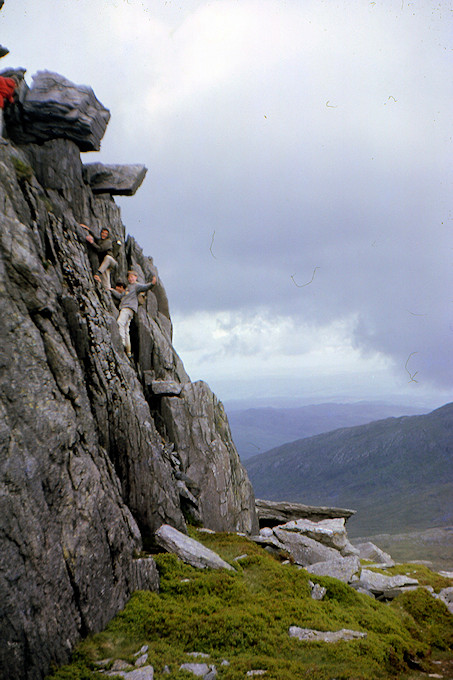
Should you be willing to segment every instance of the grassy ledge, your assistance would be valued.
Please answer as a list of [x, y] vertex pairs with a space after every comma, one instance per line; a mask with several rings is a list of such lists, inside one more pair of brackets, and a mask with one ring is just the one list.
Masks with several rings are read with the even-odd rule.
[[[247, 538], [231, 534], [205, 534], [192, 529], [190, 534], [232, 564], [237, 571], [196, 570], [169, 554], [155, 554], [161, 580], [161, 593], [135, 592], [123, 611], [113, 619], [105, 630], [84, 640], [73, 653], [73, 663], [55, 671], [48, 680], [98, 680], [103, 676], [95, 672], [97, 660], [122, 659], [133, 663], [135, 654], [144, 644], [148, 645], [149, 663], [153, 666], [155, 680], [188, 679], [196, 676], [179, 669], [180, 664], [195, 661], [187, 653], [200, 652], [211, 655], [205, 661], [216, 666], [219, 680], [243, 680], [249, 670], [266, 670], [265, 680], [333, 680], [376, 680], [388, 678], [413, 678], [413, 668], [432, 672], [431, 654], [453, 655], [453, 617], [444, 605], [422, 588], [401, 595], [390, 604], [381, 603], [332, 578], [314, 577], [292, 564], [283, 564]], [[291, 624], [325, 631], [346, 628], [367, 632], [367, 638], [334, 644], [301, 642], [289, 637], [288, 631]], [[411, 564], [394, 566], [393, 573], [409, 573], [436, 590], [452, 585], [452, 581], [443, 578], [426, 568]], [[314, 601], [310, 596], [309, 578], [328, 588], [323, 601]], [[230, 665], [220, 665], [225, 659]], [[164, 673], [165, 665], [171, 670]]]

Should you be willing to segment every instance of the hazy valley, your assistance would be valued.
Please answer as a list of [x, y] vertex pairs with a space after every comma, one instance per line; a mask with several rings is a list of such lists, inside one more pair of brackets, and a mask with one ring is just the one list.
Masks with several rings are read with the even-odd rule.
[[287, 500], [316, 505], [328, 505], [353, 508], [358, 512], [347, 525], [351, 536], [369, 536], [379, 534], [400, 534], [453, 525], [453, 438], [453, 404], [448, 404], [425, 415], [384, 419], [359, 426], [340, 429], [289, 443], [248, 459], [245, 463], [257, 497], [275, 500]]
[[432, 409], [399, 404], [380, 402], [361, 401], [352, 403], [326, 403], [289, 407], [272, 406], [264, 407], [239, 408], [225, 404], [235, 445], [242, 460], [252, 457], [289, 442], [327, 432], [340, 428], [362, 425], [381, 419], [406, 415], [416, 415], [426, 413]]

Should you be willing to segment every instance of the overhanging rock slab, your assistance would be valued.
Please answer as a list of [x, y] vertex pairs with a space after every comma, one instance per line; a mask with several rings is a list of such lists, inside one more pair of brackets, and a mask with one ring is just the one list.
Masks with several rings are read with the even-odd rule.
[[107, 165], [100, 163], [91, 163], [83, 165], [83, 177], [86, 184], [89, 184], [93, 192], [97, 194], [104, 193], [115, 195], [123, 195], [130, 196], [134, 195], [142, 183], [148, 169], [143, 165], [137, 164], [129, 165], [125, 164]]
[[96, 97], [91, 87], [83, 85], [76, 85], [59, 74], [47, 71], [39, 71], [33, 78], [32, 86], [25, 94], [22, 106], [22, 119], [12, 121], [8, 128], [9, 135], [14, 142], [21, 143], [35, 142], [40, 143], [53, 139], [63, 138], [75, 142], [81, 151], [99, 150], [101, 141], [110, 118], [110, 113]]
[[270, 501], [261, 499], [256, 499], [256, 511], [258, 516], [260, 527], [271, 527], [284, 524], [290, 521], [302, 519], [308, 519], [314, 522], [327, 519], [344, 518], [346, 522], [357, 511], [349, 509], [319, 506], [310, 506], [298, 503]]
[[144, 371], [144, 380], [145, 384], [151, 391], [154, 395], [169, 396], [178, 396], [181, 392], [184, 386], [184, 384], [176, 382], [175, 380], [156, 380], [152, 371]]

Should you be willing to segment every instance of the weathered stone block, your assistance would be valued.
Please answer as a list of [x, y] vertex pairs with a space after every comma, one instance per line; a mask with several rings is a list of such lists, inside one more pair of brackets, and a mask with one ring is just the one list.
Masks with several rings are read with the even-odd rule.
[[307, 566], [319, 562], [338, 559], [338, 551], [322, 544], [316, 540], [302, 534], [285, 529], [284, 526], [274, 528], [274, 534], [278, 540], [292, 556], [298, 565]]
[[107, 193], [113, 195], [123, 195], [130, 196], [134, 195], [142, 183], [146, 175], [147, 169], [144, 165], [137, 164], [133, 165], [107, 165], [100, 163], [92, 163], [83, 165], [83, 177], [85, 182], [90, 185], [93, 193]]
[[348, 583], [352, 580], [353, 576], [360, 571], [360, 561], [358, 557], [353, 556], [343, 558], [341, 557], [326, 561], [320, 562], [307, 566], [306, 568], [309, 573], [321, 576], [329, 576]]
[[62, 138], [74, 141], [81, 151], [98, 150], [111, 114], [97, 99], [91, 87], [75, 84], [58, 74], [47, 71], [39, 71], [33, 78], [32, 86], [24, 96], [21, 126], [16, 118], [8, 127], [8, 134], [13, 141], [21, 144], [31, 142], [41, 143], [48, 140]]

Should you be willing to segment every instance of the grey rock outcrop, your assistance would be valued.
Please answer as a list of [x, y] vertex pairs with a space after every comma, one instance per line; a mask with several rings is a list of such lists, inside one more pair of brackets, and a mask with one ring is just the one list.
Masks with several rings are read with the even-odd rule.
[[[22, 180], [28, 161], [19, 151], [3, 146], [0, 150], [0, 198], [3, 211], [0, 233], [0, 254], [2, 322], [0, 328], [1, 440], [1, 510], [0, 585], [3, 614], [1, 622], [0, 677], [40, 678], [51, 663], [66, 661], [73, 644], [85, 633], [102, 628], [125, 603], [135, 586], [144, 587], [149, 576], [132, 563], [134, 554], [142, 545], [137, 520], [150, 531], [161, 524], [163, 518], [185, 526], [169, 464], [162, 460], [162, 446], [137, 378], [111, 337], [114, 324], [105, 295], [94, 288], [84, 248], [77, 238], [72, 210], [59, 195], [50, 191], [45, 195], [33, 176]], [[46, 210], [52, 201], [52, 213]]]
[[254, 511], [255, 501], [252, 488], [232, 440], [226, 415], [223, 406], [203, 381], [186, 384], [178, 397], [162, 397], [162, 416], [165, 422], [168, 436], [175, 446], [181, 462], [181, 468], [195, 483], [198, 488], [198, 509], [202, 524], [217, 531], [235, 530], [250, 533], [257, 531], [258, 525]]
[[355, 546], [359, 552], [360, 559], [368, 560], [378, 564], [389, 566], [393, 566], [395, 563], [391, 556], [387, 553], [379, 548], [371, 542], [367, 542], [363, 543], [357, 544]]
[[[382, 568], [395, 565], [390, 556], [370, 542], [354, 548], [349, 541], [345, 527], [345, 516], [321, 520], [325, 508], [312, 507], [311, 517], [319, 517], [317, 521], [311, 519], [297, 518], [278, 526], [266, 526], [260, 529], [259, 535], [250, 537], [253, 541], [260, 544], [269, 551], [282, 556], [289, 556], [290, 560], [306, 569], [310, 574], [335, 578], [350, 585], [357, 591], [379, 599], [388, 600], [395, 598], [402, 592], [419, 587], [418, 580], [402, 575], [390, 576], [361, 567], [360, 560], [365, 553], [368, 558], [384, 560], [378, 566]], [[321, 599], [324, 595], [317, 583], [312, 585], [312, 597]], [[299, 511], [306, 516], [308, 506], [301, 506]], [[257, 501], [265, 508], [267, 501]], [[298, 509], [293, 507], [291, 511], [297, 513]], [[358, 554], [360, 546], [362, 554]]]
[[159, 591], [159, 576], [156, 565], [153, 559], [149, 557], [142, 557], [133, 560], [131, 566], [131, 588], [133, 591], [138, 590], [144, 590]]
[[[250, 481], [238, 460], [222, 407], [206, 386], [193, 385], [171, 343], [171, 322], [167, 297], [161, 280], [145, 297], [132, 326], [133, 365], [124, 353], [116, 322], [117, 310], [107, 292], [94, 281], [80, 222], [89, 225], [96, 235], [108, 223], [112, 236], [121, 243], [115, 276], [124, 278], [127, 268], [135, 267], [144, 281], [158, 271], [133, 238], [126, 237], [119, 209], [109, 194], [95, 194], [84, 180], [79, 148], [97, 147], [109, 116], [89, 88], [75, 89], [62, 78], [47, 74], [36, 80], [44, 85], [25, 101], [37, 103], [26, 135], [19, 146], [10, 141], [0, 146], [0, 388], [0, 602], [0, 679], [42, 680], [51, 664], [67, 662], [72, 647], [83, 635], [100, 630], [138, 588], [158, 589], [158, 576], [151, 558], [135, 559], [144, 536], [153, 541], [155, 531], [164, 523], [186, 532], [185, 515], [198, 517], [207, 527], [246, 531], [257, 526]], [[153, 380], [182, 385], [180, 397], [156, 394], [152, 388]], [[181, 431], [204, 433], [203, 445], [192, 435], [185, 441]], [[200, 491], [206, 480], [208, 491]]]
[[92, 163], [83, 165], [83, 176], [84, 180], [91, 188], [94, 194], [107, 193], [111, 195], [123, 195], [130, 196], [134, 195], [142, 183], [146, 175], [147, 169], [144, 165], [107, 165], [100, 163]]
[[[258, 536], [254, 536], [253, 540], [277, 551], [289, 553], [296, 564], [306, 566], [318, 563], [331, 563], [336, 562], [351, 555], [356, 556], [358, 552], [349, 542], [345, 528], [345, 521], [343, 517], [328, 519], [322, 519], [315, 521], [304, 519], [296, 519], [278, 526], [262, 528]], [[313, 508], [315, 516], [319, 516], [317, 509]], [[338, 566], [334, 569], [338, 573]]]
[[207, 548], [197, 541], [185, 535], [168, 525], [162, 525], [155, 533], [156, 543], [167, 551], [177, 555], [183, 561], [196, 568], [205, 568], [233, 570], [233, 567], [222, 559], [213, 551]]

